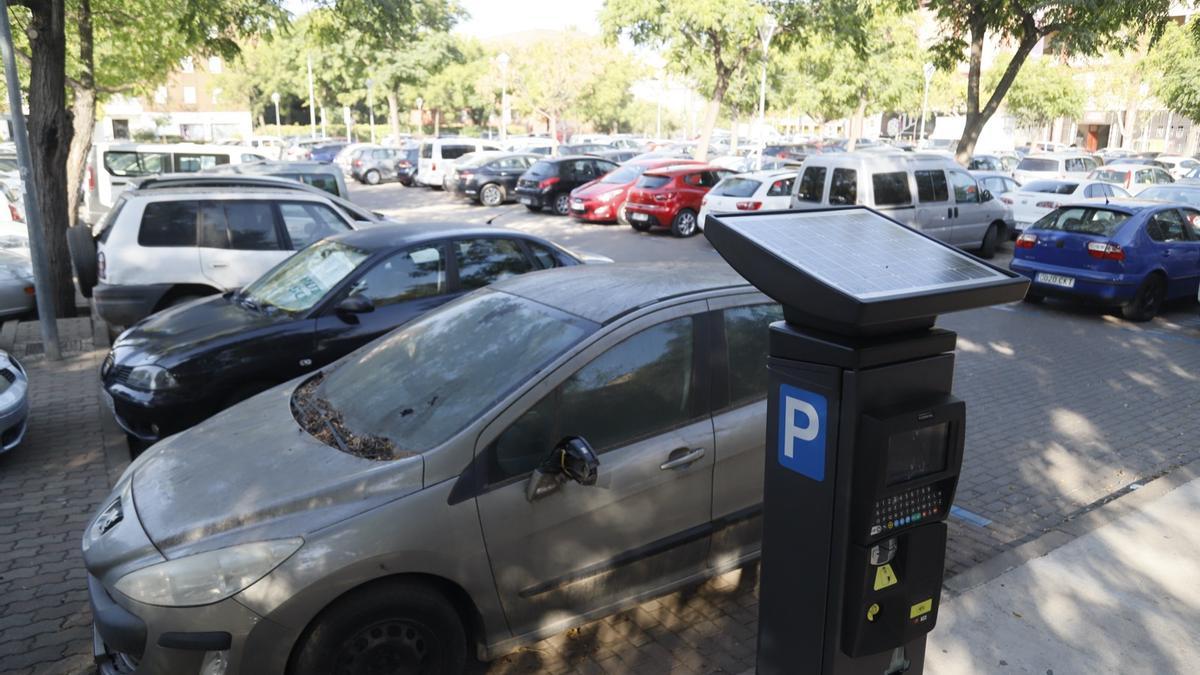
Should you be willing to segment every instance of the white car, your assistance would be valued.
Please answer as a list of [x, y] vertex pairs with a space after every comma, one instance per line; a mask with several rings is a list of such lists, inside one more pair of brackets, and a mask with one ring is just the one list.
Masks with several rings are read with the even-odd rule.
[[1007, 195], [1020, 189], [1022, 185], [1002, 171], [993, 171], [973, 170], [969, 172], [977, 179], [981, 189], [986, 190], [1005, 206], [1005, 224], [1010, 235], [1014, 232], [1015, 224], [1012, 212], [1012, 199]]
[[1111, 165], [1106, 165], [1090, 173], [1088, 179], [1101, 181], [1122, 187], [1132, 195], [1136, 195], [1146, 188], [1151, 186], [1174, 183], [1175, 179], [1163, 168], [1143, 164], [1123, 163], [1116, 163]]
[[754, 211], [783, 210], [790, 207], [792, 189], [798, 170], [773, 170], [741, 174], [726, 177], [716, 184], [703, 198], [698, 216], [699, 227], [703, 230], [707, 214]]
[[1169, 174], [1176, 180], [1183, 178], [1192, 170], [1200, 167], [1200, 161], [1192, 157], [1176, 155], [1160, 155], [1154, 158], [1154, 159], [1165, 167]]
[[1001, 200], [1011, 206], [1013, 214], [1014, 232], [1018, 234], [1034, 222], [1064, 203], [1091, 198], [1121, 198], [1130, 196], [1129, 192], [1118, 186], [1095, 180], [1036, 180], [1021, 186], [1019, 190], [1004, 195]]
[[1081, 180], [1087, 177], [1087, 174], [1097, 168], [1099, 164], [1095, 158], [1081, 153], [1046, 153], [1029, 155], [1021, 160], [1013, 171], [1013, 178], [1023, 184], [1040, 179], [1074, 179]]

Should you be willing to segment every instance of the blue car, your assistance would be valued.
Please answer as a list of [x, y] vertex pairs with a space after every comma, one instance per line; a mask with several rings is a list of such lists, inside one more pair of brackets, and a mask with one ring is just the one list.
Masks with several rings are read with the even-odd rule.
[[315, 161], [324, 162], [332, 162], [340, 150], [345, 147], [348, 143], [344, 142], [333, 142], [313, 147], [311, 151], [311, 159]]
[[1031, 279], [1032, 284], [1025, 300], [1037, 303], [1047, 296], [1067, 297], [1119, 306], [1126, 319], [1143, 322], [1154, 317], [1165, 301], [1186, 297], [1195, 298], [1200, 284], [1200, 211], [1187, 206], [1140, 200], [1126, 200], [1108, 203], [1097, 200], [1061, 206], [1034, 223], [1016, 239], [1011, 269]]

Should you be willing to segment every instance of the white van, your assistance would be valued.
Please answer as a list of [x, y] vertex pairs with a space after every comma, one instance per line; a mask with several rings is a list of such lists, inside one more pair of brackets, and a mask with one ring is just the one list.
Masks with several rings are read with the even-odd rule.
[[1018, 163], [1013, 172], [1014, 179], [1023, 184], [1038, 179], [1060, 180], [1067, 179], [1082, 180], [1087, 178], [1088, 174], [1099, 167], [1099, 162], [1092, 156], [1077, 152], [1061, 152], [1033, 154], [1025, 157]]
[[108, 211], [132, 178], [165, 173], [191, 173], [221, 165], [267, 160], [258, 149], [238, 145], [180, 144], [148, 144], [123, 142], [119, 143], [93, 145], [89, 160], [80, 215], [85, 222], [94, 223]]
[[800, 210], [857, 204], [869, 206], [902, 223], [942, 241], [962, 248], [979, 249], [982, 257], [990, 258], [1006, 235], [1006, 207], [989, 192], [981, 188], [974, 177], [949, 157], [930, 153], [832, 153], [809, 156], [802, 165], [792, 191], [791, 208]]
[[418, 169], [413, 181], [419, 184], [442, 189], [446, 171], [452, 166], [454, 160], [468, 153], [483, 151], [496, 151], [501, 149], [498, 143], [472, 138], [455, 138], [426, 139], [420, 143], [418, 157]]

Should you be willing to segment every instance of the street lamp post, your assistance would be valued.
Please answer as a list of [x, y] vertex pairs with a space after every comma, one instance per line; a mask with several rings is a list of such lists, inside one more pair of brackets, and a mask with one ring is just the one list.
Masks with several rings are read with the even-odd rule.
[[932, 77], [935, 71], [935, 67], [930, 62], [923, 65], [924, 84], [924, 88], [918, 145], [924, 140], [925, 134], [925, 126], [927, 114], [928, 94]]
[[[307, 67], [307, 79], [309, 99], [310, 121], [310, 134], [312, 138], [316, 138], [316, 109], [311, 55], [306, 55]], [[325, 137], [325, 129], [324, 114], [322, 111], [322, 138]]]
[[424, 131], [423, 126], [423, 105], [424, 101], [422, 97], [418, 97], [414, 100], [418, 110], [418, 136], [423, 136]]
[[508, 68], [510, 61], [510, 57], [506, 52], [502, 52], [497, 57], [497, 62], [500, 68], [502, 77], [502, 90], [500, 132], [500, 142], [505, 142], [507, 138], [507, 127], [509, 123], [509, 104], [507, 94], [507, 82]]
[[376, 139], [373, 100], [373, 80], [369, 78], [366, 81], [368, 92], [369, 121], [370, 127], [370, 135], [371, 143], [375, 145]]
[[778, 25], [772, 14], [767, 14], [759, 28], [759, 33], [762, 43], [762, 49], [763, 61], [761, 73], [758, 124], [757, 155], [757, 168], [761, 170], [763, 161], [763, 155], [765, 147], [765, 108], [766, 86], [769, 52], [769, 44]]
[[271, 94], [271, 99], [274, 105], [276, 133], [280, 133], [279, 127], [281, 126], [279, 109], [280, 95], [277, 91]]

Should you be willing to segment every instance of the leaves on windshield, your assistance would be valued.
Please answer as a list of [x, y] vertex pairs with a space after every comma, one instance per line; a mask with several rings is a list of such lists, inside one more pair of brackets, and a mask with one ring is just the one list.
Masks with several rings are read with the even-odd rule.
[[323, 372], [297, 388], [293, 398], [293, 412], [296, 419], [307, 432], [322, 442], [356, 456], [371, 460], [393, 460], [412, 456], [417, 453], [399, 450], [391, 440], [380, 436], [358, 434], [346, 427], [342, 413], [334, 408], [328, 401], [316, 394], [316, 390], [324, 378]]

